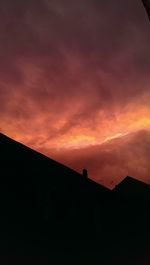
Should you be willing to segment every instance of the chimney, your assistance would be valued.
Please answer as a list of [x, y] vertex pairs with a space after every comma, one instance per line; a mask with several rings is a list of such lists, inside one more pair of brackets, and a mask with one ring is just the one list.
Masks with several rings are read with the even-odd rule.
[[83, 169], [82, 174], [84, 178], [88, 178], [88, 173], [87, 169]]

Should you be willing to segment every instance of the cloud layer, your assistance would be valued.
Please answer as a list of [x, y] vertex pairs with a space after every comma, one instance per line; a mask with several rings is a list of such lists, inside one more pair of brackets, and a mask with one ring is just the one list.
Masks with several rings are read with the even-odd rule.
[[22, 1], [0, 0], [0, 7], [0, 127], [1, 131], [28, 145], [44, 152], [67, 148], [83, 148], [87, 146], [96, 145], [111, 138], [150, 127], [150, 92], [149, 88], [150, 80], [149, 70], [150, 66], [150, 43], [149, 24], [141, 1], [114, 0], [109, 2], [94, 0], [62, 0], [30, 0]]
[[[150, 153], [150, 130], [142, 130], [135, 133], [131, 133], [121, 137], [117, 137], [106, 142], [102, 144], [91, 146], [84, 148], [80, 149], [56, 150], [43, 150], [48, 156], [51, 155], [55, 159], [78, 171], [78, 172], [82, 173], [83, 168], [89, 169], [88, 170], [89, 177], [106, 186], [112, 188], [118, 183], [126, 176], [131, 176], [138, 179], [150, 184], [150, 165], [149, 161]], [[42, 148], [40, 151], [43, 152]]]

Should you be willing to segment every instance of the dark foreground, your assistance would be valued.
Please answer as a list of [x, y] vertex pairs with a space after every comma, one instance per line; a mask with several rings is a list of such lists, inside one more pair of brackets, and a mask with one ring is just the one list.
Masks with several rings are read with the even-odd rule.
[[1, 174], [0, 183], [0, 217], [1, 223], [0, 234], [0, 264], [57, 264], [71, 264], [110, 265], [114, 264], [121, 265], [150, 265], [150, 186], [129, 177], [126, 178], [112, 191], [100, 185], [57, 162], [52, 160], [1, 134], [0, 135], [0, 170]]

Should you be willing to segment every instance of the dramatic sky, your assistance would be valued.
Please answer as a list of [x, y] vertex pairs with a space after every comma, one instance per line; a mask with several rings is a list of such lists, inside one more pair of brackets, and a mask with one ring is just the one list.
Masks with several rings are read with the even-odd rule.
[[90, 177], [103, 184], [111, 187], [125, 176], [130, 175], [150, 183], [150, 165], [149, 161], [150, 155], [150, 26], [147, 16], [140, 0], [114, 0], [108, 1], [90, 0], [0, 0], [0, 130], [9, 136], [79, 171], [84, 167], [88, 169]]

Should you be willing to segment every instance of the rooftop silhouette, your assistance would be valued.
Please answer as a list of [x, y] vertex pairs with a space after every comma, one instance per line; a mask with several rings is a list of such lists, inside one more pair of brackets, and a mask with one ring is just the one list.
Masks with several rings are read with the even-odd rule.
[[141, 181], [136, 179], [129, 176], [125, 177], [122, 182], [117, 185], [113, 190], [121, 194], [127, 198], [131, 200], [137, 200], [146, 201], [150, 202], [150, 185], [147, 184]]
[[[149, 200], [149, 185], [129, 177], [125, 178], [114, 190], [110, 190], [102, 185], [95, 182], [83, 174], [80, 174], [56, 161], [47, 157], [16, 141], [0, 133], [0, 153], [1, 161], [0, 165], [1, 175], [0, 196], [1, 208], [1, 227], [0, 250], [3, 254], [0, 259], [2, 264], [11, 264], [14, 258], [16, 259], [15, 263], [22, 264], [60, 264], [64, 258], [65, 265], [70, 258], [68, 264], [80, 264], [80, 262], [87, 264], [137, 264], [137, 259], [142, 261], [139, 265], [147, 264], [150, 259], [149, 253], [150, 233], [149, 225], [150, 221]], [[5, 258], [2, 260], [3, 256], [11, 257], [9, 263]]]

